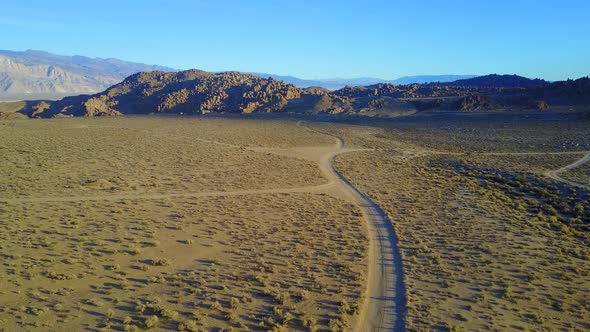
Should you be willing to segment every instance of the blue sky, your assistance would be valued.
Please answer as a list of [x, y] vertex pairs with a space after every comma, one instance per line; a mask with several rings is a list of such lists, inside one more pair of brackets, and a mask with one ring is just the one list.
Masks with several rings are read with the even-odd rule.
[[310, 78], [347, 77], [375, 77], [392, 79], [407, 75], [434, 74], [473, 74], [506, 73], [556, 80], [590, 75], [590, 0], [428, 0], [418, 1], [372, 0], [354, 1], [210, 0], [105, 0], [99, 1], [23, 0], [3, 2], [0, 14], [0, 49], [18, 50], [35, 49], [61, 54], [117, 58], [184, 69], [197, 68], [211, 71], [232, 70], [264, 72]]

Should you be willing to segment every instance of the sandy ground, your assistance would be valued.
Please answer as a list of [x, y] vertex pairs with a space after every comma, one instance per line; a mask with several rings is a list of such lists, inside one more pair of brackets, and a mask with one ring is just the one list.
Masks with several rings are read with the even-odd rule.
[[[195, 147], [201, 149], [201, 154], [207, 153], [213, 157], [212, 161], [215, 162], [215, 155], [219, 150], [210, 147], [215, 146], [222, 151], [228, 150], [235, 157], [252, 154], [273, 160], [271, 163], [274, 167], [284, 161], [290, 165], [285, 167], [294, 167], [298, 170], [289, 170], [289, 180], [282, 180], [284, 176], [284, 170], [279, 171], [274, 178], [269, 178], [267, 172], [264, 185], [272, 188], [238, 190], [244, 186], [241, 178], [234, 180], [234, 175], [226, 178], [224, 183], [226, 190], [208, 190], [191, 191], [192, 187], [184, 185], [182, 181], [176, 183], [172, 180], [170, 186], [164, 190], [158, 186], [154, 189], [137, 186], [121, 186], [120, 183], [124, 181], [130, 181], [131, 176], [118, 172], [114, 169], [105, 169], [111, 172], [113, 176], [101, 177], [97, 180], [84, 182], [75, 190], [81, 190], [81, 194], [71, 195], [62, 195], [72, 186], [65, 186], [63, 190], [51, 190], [59, 186], [52, 183], [36, 183], [32, 189], [26, 178], [19, 174], [20, 180], [24, 182], [22, 185], [9, 178], [4, 184], [5, 188], [19, 188], [22, 192], [12, 190], [11, 194], [5, 195], [0, 200], [5, 208], [4, 213], [6, 222], [14, 218], [36, 222], [48, 219], [42, 215], [38, 207], [52, 204], [63, 207], [96, 204], [118, 205], [122, 203], [135, 205], [148, 212], [152, 208], [144, 209], [154, 202], [163, 201], [165, 205], [188, 204], [184, 202], [194, 201], [226, 199], [239, 206], [244, 198], [251, 197], [255, 200], [259, 197], [277, 197], [277, 195], [291, 195], [295, 198], [299, 195], [315, 195], [321, 197], [333, 197], [339, 202], [346, 202], [355, 216], [361, 217], [364, 221], [364, 226], [368, 228], [368, 245], [366, 254], [360, 254], [358, 245], [348, 247], [357, 249], [355, 253], [360, 259], [367, 258], [365, 264], [355, 265], [352, 272], [356, 281], [359, 275], [365, 281], [359, 284], [358, 281], [352, 284], [349, 292], [351, 300], [340, 300], [340, 308], [335, 311], [340, 314], [333, 318], [328, 314], [323, 314], [324, 310], [320, 308], [315, 309], [321, 318], [298, 319], [301, 320], [294, 324], [277, 318], [274, 322], [267, 322], [269, 327], [288, 326], [295, 329], [300, 328], [314, 330], [324, 324], [333, 330], [347, 329], [372, 331], [383, 330], [403, 330], [405, 307], [403, 276], [401, 266], [401, 257], [395, 246], [396, 240], [391, 224], [384, 212], [367, 196], [354, 187], [335, 171], [332, 165], [332, 160], [337, 154], [356, 151], [360, 149], [344, 149], [342, 139], [331, 137], [313, 130], [299, 122], [298, 126], [292, 125], [289, 126], [299, 128], [301, 136], [313, 137], [315, 142], [322, 142], [323, 136], [333, 143], [327, 145], [309, 146], [271, 147], [268, 143], [275, 144], [281, 140], [264, 141], [257, 147], [236, 145], [231, 135], [227, 135], [224, 141], [217, 141], [213, 139], [197, 137], [192, 133], [171, 134], [162, 129], [158, 131], [158, 138], [164, 138], [168, 141], [185, 140], [191, 142], [190, 150], [194, 152]], [[64, 318], [55, 320], [46, 315], [47, 310], [52, 312], [51, 305], [46, 311], [45, 306], [33, 305], [25, 300], [36, 300], [42, 303], [48, 301], [48, 296], [43, 295], [21, 298], [17, 295], [6, 297], [13, 304], [7, 306], [3, 312], [9, 316], [2, 320], [9, 326], [31, 328], [52, 328], [70, 326], [74, 327], [82, 323], [88, 330], [91, 326], [84, 314], [75, 315], [73, 320]], [[99, 135], [98, 131], [106, 131], [121, 140], [134, 135], [118, 136], [118, 130], [114, 130], [117, 126], [112, 127], [107, 124], [99, 122], [97, 127], [95, 123], [90, 122], [89, 124], [76, 123], [72, 126], [63, 127], [58, 130], [45, 128], [48, 132], [36, 132], [32, 139], [38, 139], [44, 135], [59, 133], [57, 137], [62, 137], [63, 131], [75, 130], [73, 136], [80, 139], [76, 134], [81, 130], [87, 135], [89, 130], [92, 135]], [[117, 306], [108, 313], [96, 312], [95, 316], [104, 318], [98, 320], [97, 324], [105, 327], [122, 328], [126, 329], [132, 326], [146, 327], [149, 323], [146, 318], [130, 316], [124, 319], [116, 319], [110, 316], [118, 316]], [[166, 247], [165, 253], [174, 252], [172, 260], [175, 268], [188, 265], [189, 259], [178, 256], [177, 250], [168, 249], [169, 245], [159, 244], [168, 241], [168, 237], [159, 236], [157, 247]], [[115, 279], [124, 283], [125, 287], [109, 287], [109, 292], [117, 293], [117, 289], [123, 291], [136, 288], [132, 285], [127, 287], [127, 280], [141, 280], [141, 275], [125, 273], [123, 279], [119, 276]], [[41, 275], [53, 280], [72, 280], [73, 274], [63, 273], [59, 267], [56, 271], [48, 270]], [[20, 153], [6, 153], [16, 165], [22, 160], [17, 159], [22, 157], [23, 148], [18, 148], [14, 145], [2, 147], [9, 152], [13, 149]], [[105, 304], [98, 305], [94, 302], [106, 303], [112, 302], [112, 298], [98, 299], [100, 298], [85, 299], [76, 296], [77, 301], [92, 306], [101, 307]], [[215, 322], [208, 319], [201, 319], [196, 321], [189, 320], [181, 323], [183, 329], [188, 324], [208, 326], [215, 326]], [[84, 287], [88, 287], [90, 279], [83, 282], [73, 282], [77, 287], [66, 292], [66, 298], [72, 292], [83, 292]], [[40, 309], [47, 318], [31, 323], [26, 322], [27, 314], [35, 315]], [[313, 316], [308, 309], [290, 309], [291, 315], [297, 317]], [[116, 270], [122, 269], [129, 264], [133, 264], [133, 260], [115, 259]], [[33, 289], [45, 284], [36, 278], [29, 278], [34, 282], [26, 282], [26, 288]], [[170, 261], [165, 258], [165, 263], [159, 264], [160, 260], [147, 259], [144, 264], [158, 266], [168, 266]], [[30, 304], [24, 306], [24, 314], [13, 316], [18, 310], [12, 309], [20, 302]], [[228, 324], [244, 327], [249, 324], [233, 317]], [[119, 152], [122, 163], [129, 163], [129, 151]], [[168, 321], [160, 322], [158, 326], [165, 329], [173, 326]], [[32, 206], [34, 213], [28, 213], [19, 210], [25, 206]], [[146, 306], [155, 305], [151, 299], [140, 300]], [[76, 265], [80, 258], [68, 258], [70, 265]], [[12, 165], [8, 164], [6, 173], [16, 174]], [[68, 306], [62, 303], [59, 310], [69, 312]], [[109, 148], [108, 142], [102, 142], [107, 145], [100, 149], [106, 154]], [[336, 272], [333, 282], [322, 279], [327, 285], [338, 281]], [[178, 227], [185, 232], [190, 226], [173, 226], [172, 230]], [[329, 248], [330, 257], [341, 255]], [[308, 175], [300, 177], [293, 177], [295, 171]], [[307, 165], [315, 165], [320, 172], [320, 175]], [[111, 247], [102, 239], [98, 246]], [[107, 248], [106, 251], [110, 254], [117, 253], [116, 249]], [[49, 127], [62, 125], [62, 123], [49, 122]], [[154, 136], [152, 131], [145, 133], [139, 133], [143, 136]], [[141, 174], [133, 177], [133, 181], [140, 182]], [[193, 244], [193, 240], [177, 240], [183, 243]], [[184, 316], [176, 306], [173, 310], [180, 316]], [[85, 278], [84, 273], [73, 278], [77, 280]], [[152, 151], [141, 150], [151, 158]], [[16, 282], [22, 286], [22, 282], [15, 279], [9, 279], [10, 282]], [[114, 182], [113, 175], [121, 178], [120, 182]], [[11, 252], [20, 246], [10, 245]], [[321, 298], [316, 299], [313, 293], [310, 297], [321, 303]], [[195, 189], [207, 188], [207, 183], [200, 187], [195, 187]], [[265, 165], [259, 161], [251, 166]], [[221, 157], [220, 162], [225, 162], [228, 157]], [[189, 216], [193, 214], [183, 212], [178, 214]], [[152, 149], [157, 152], [162, 150], [156, 146]], [[30, 290], [29, 293], [36, 294], [40, 291]], [[12, 138], [11, 133], [5, 133], [6, 137]], [[355, 215], [354, 209], [359, 209], [360, 213]], [[283, 313], [287, 309], [274, 309]], [[162, 315], [154, 311], [161, 321]], [[204, 313], [206, 317], [211, 317], [212, 313]], [[41, 164], [45, 161], [36, 155]], [[140, 243], [147, 243], [149, 248], [150, 239]], [[340, 286], [346, 289], [347, 281]], [[315, 178], [322, 179], [317, 185]], [[71, 236], [68, 231], [62, 236]], [[209, 208], [210, 212], [214, 212], [216, 208]], [[237, 183], [240, 185], [232, 187], [232, 183]], [[206, 254], [201, 260], [207, 261]], [[171, 173], [170, 178], [174, 178], [175, 173]], [[87, 216], [82, 216], [83, 224]], [[19, 254], [19, 259], [27, 254]], [[67, 164], [74, 167], [75, 162]], [[285, 184], [289, 186], [280, 188], [280, 186]], [[174, 154], [181, 154], [177, 149]], [[182, 155], [174, 158], [183, 159]], [[61, 172], [54, 172], [59, 177]], [[92, 260], [84, 259], [89, 264]], [[78, 175], [69, 177], [77, 179]], [[255, 178], [248, 181], [257, 182]], [[132, 140], [130, 146], [135, 147]], [[202, 148], [203, 143], [208, 149]], [[362, 235], [364, 231], [356, 232]], [[146, 299], [150, 293], [145, 293]], [[150, 142], [143, 142], [149, 146]], [[67, 148], [71, 150], [77, 146]], [[48, 289], [44, 285], [41, 289]], [[247, 306], [251, 309], [256, 306]], [[285, 142], [278, 144], [284, 146]], [[295, 143], [290, 139], [290, 144]], [[16, 230], [11, 225], [10, 229]], [[186, 263], [179, 264], [182, 260]], [[140, 128], [143, 132], [146, 128]], [[223, 156], [229, 155], [223, 152]], [[243, 157], [245, 161], [249, 157]], [[8, 273], [14, 275], [14, 271]], [[350, 314], [352, 318], [346, 318]], [[169, 279], [163, 277], [164, 281]], [[255, 303], [257, 301], [247, 300]], [[224, 286], [223, 291], [228, 287]], [[112, 167], [120, 166], [116, 164]], [[168, 170], [163, 170], [165, 174]], [[186, 178], [186, 174], [181, 175]], [[127, 221], [122, 221], [124, 225]], [[90, 240], [92, 236], [87, 236]], [[219, 252], [219, 248], [214, 250]], [[62, 183], [58, 181], [54, 183]]]
[[[498, 140], [494, 135], [489, 140], [492, 144], [486, 145], [482, 137], [472, 136], [470, 145], [477, 147], [477, 151], [459, 151], [461, 146], [455, 146], [452, 151], [436, 150], [433, 142], [426, 148], [419, 145], [421, 137], [410, 136], [416, 140], [411, 144], [409, 139], [386, 141], [391, 136], [378, 130], [357, 128], [347, 131], [348, 140], [367, 147], [375, 147], [375, 151], [361, 151], [339, 156], [336, 162], [337, 169], [378, 203], [390, 217], [398, 236], [403, 262], [407, 299], [406, 329], [411, 331], [488, 330], [529, 330], [533, 331], [584, 330], [589, 329], [587, 304], [590, 297], [590, 253], [587, 249], [589, 238], [586, 226], [590, 210], [588, 193], [566, 180], [551, 178], [547, 174], [569, 172], [585, 166], [587, 151], [514, 151], [514, 147], [501, 145], [496, 152], [491, 149]], [[520, 145], [527, 145], [531, 127], [513, 132]], [[321, 130], [332, 130], [327, 124]], [[444, 141], [441, 148], [450, 144]], [[543, 141], [538, 146], [547, 146]]]
[[380, 127], [286, 121], [139, 117], [123, 119], [74, 119], [12, 122], [1, 127], [0, 198], [0, 255], [5, 261], [0, 271], [0, 321], [4, 330], [131, 330], [151, 327], [158, 330], [327, 330], [377, 331], [528, 330], [589, 330], [590, 273], [588, 183], [587, 131], [582, 123], [566, 124], [527, 123], [414, 123]]

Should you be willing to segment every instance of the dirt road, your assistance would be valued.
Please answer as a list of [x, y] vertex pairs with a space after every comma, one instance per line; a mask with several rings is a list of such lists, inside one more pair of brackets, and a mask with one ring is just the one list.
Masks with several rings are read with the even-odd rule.
[[553, 179], [559, 181], [563, 182], [572, 186], [583, 188], [590, 189], [590, 186], [562, 178], [559, 174], [560, 173], [576, 168], [590, 161], [590, 152], [586, 152], [586, 154], [580, 159], [570, 164], [560, 168], [559, 169], [546, 172], [544, 175]]
[[298, 147], [284, 149], [266, 148], [248, 148], [199, 138], [179, 136], [185, 139], [190, 139], [207, 143], [249, 150], [253, 152], [270, 153], [306, 159], [316, 162], [328, 181], [323, 185], [288, 188], [275, 188], [254, 190], [196, 192], [160, 193], [145, 193], [137, 192], [102, 194], [88, 196], [0, 198], [0, 203], [57, 202], [90, 201], [88, 200], [111, 201], [145, 199], [191, 198], [217, 196], [233, 196], [263, 194], [317, 192], [329, 194], [356, 204], [361, 210], [369, 231], [369, 250], [367, 283], [365, 297], [360, 313], [353, 327], [353, 331], [403, 331], [406, 304], [401, 255], [397, 246], [397, 239], [391, 222], [385, 212], [368, 196], [357, 188], [342, 175], [335, 170], [332, 160], [339, 154], [357, 151], [365, 151], [369, 149], [346, 149], [341, 138], [314, 130], [306, 126], [307, 130], [334, 137], [336, 143], [330, 146]]
[[336, 156], [343, 153], [358, 151], [366, 151], [371, 149], [352, 149], [344, 148], [344, 143], [341, 138], [307, 127], [308, 129], [317, 133], [334, 137], [336, 141], [332, 151], [325, 151], [319, 157], [318, 164], [326, 177], [335, 184], [331, 189], [331, 194], [353, 202], [360, 208], [369, 229], [369, 262], [366, 295], [359, 318], [353, 331], [405, 331], [406, 294], [402, 266], [402, 260], [398, 245], [398, 241], [393, 226], [386, 213], [367, 195], [360, 190], [334, 168], [333, 161]]

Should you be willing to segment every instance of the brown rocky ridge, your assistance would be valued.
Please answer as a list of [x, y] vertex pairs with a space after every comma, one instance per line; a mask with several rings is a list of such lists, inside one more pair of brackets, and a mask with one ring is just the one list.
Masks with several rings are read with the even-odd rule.
[[29, 102], [18, 112], [29, 117], [94, 116], [110, 116], [130, 114], [187, 114], [232, 113], [289, 112], [316, 114], [359, 114], [375, 116], [396, 116], [412, 114], [423, 111], [465, 111], [548, 110], [566, 107], [587, 110], [590, 103], [590, 78], [584, 78], [552, 83], [510, 75], [490, 75], [456, 82], [400, 85], [380, 84], [358, 87], [347, 87], [334, 91], [313, 87], [303, 89], [272, 78], [261, 78], [253, 75], [236, 72], [211, 73], [198, 70], [188, 70], [179, 72], [141, 72], [128, 77], [123, 81], [98, 94], [67, 97], [57, 101], [43, 101]]

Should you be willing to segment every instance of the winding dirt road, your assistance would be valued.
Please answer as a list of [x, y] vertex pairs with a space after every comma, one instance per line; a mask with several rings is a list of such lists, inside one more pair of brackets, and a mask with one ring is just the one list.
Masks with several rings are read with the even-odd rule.
[[[56, 197], [34, 197], [0, 198], [0, 203], [52, 202], [99, 201], [111, 201], [145, 199], [191, 198], [221, 196], [238, 196], [262, 194], [293, 193], [325, 193], [343, 199], [360, 207], [369, 232], [369, 247], [367, 280], [365, 298], [352, 331], [405, 331], [406, 293], [403, 274], [402, 261], [395, 232], [387, 215], [368, 195], [364, 193], [335, 169], [333, 162], [335, 157], [341, 154], [358, 151], [375, 151], [371, 149], [354, 149], [344, 147], [344, 141], [340, 137], [313, 129], [302, 122], [297, 122], [299, 126], [320, 135], [326, 135], [334, 138], [335, 144], [328, 146], [300, 147], [286, 148], [260, 148], [246, 147], [200, 138], [176, 135], [174, 137], [233, 148], [244, 149], [257, 153], [270, 153], [309, 160], [316, 163], [328, 181], [321, 185], [286, 188], [275, 188], [251, 190], [164, 193], [127, 192], [84, 196]], [[581, 151], [577, 152], [483, 152], [474, 154], [487, 155], [559, 155], [584, 154], [583, 158], [556, 170], [546, 171], [544, 175], [555, 180], [574, 186], [588, 188], [588, 186], [562, 178], [559, 174], [590, 162], [590, 151]], [[408, 151], [412, 157], [427, 154], [439, 154], [462, 155], [466, 153], [459, 153], [425, 150]]]
[[0, 203], [55, 202], [69, 202], [94, 200], [103, 201], [110, 201], [143, 199], [192, 198], [218, 196], [232, 196], [262, 194], [291, 193], [325, 193], [356, 204], [361, 210], [369, 231], [369, 248], [367, 281], [365, 298], [352, 331], [401, 331], [405, 329], [406, 294], [403, 275], [401, 255], [397, 245], [398, 241], [391, 222], [386, 214], [371, 198], [356, 187], [333, 167], [333, 161], [336, 156], [343, 153], [358, 151], [373, 151], [369, 149], [355, 149], [345, 148], [343, 140], [339, 137], [315, 130], [298, 122], [298, 125], [318, 134], [331, 136], [336, 140], [333, 146], [297, 147], [284, 149], [244, 147], [200, 138], [180, 136], [175, 137], [235, 148], [246, 149], [254, 152], [271, 153], [315, 161], [329, 182], [321, 185], [286, 188], [277, 188], [253, 190], [163, 193], [116, 193], [87, 196], [55, 197], [34, 197], [0, 198]]
[[586, 154], [580, 159], [570, 164], [560, 168], [556, 170], [545, 172], [544, 175], [553, 179], [557, 181], [560, 181], [575, 187], [590, 189], [590, 186], [580, 183], [572, 181], [563, 178], [558, 174], [575, 168], [576, 168], [590, 161], [590, 152], [585, 152]]
[[323, 173], [334, 185], [332, 189], [332, 195], [343, 198], [356, 204], [361, 210], [369, 230], [369, 262], [366, 295], [360, 314], [353, 331], [405, 331], [406, 296], [401, 256], [398, 246], [398, 241], [393, 226], [386, 213], [371, 198], [356, 187], [333, 167], [334, 157], [343, 153], [358, 151], [371, 151], [371, 149], [352, 149], [344, 148], [344, 141], [339, 137], [306, 127], [317, 133], [334, 137], [336, 141], [333, 151], [323, 154], [318, 163]]
[[589, 185], [584, 184], [565, 179], [558, 174], [579, 167], [586, 163], [590, 162], [590, 151], [574, 151], [552, 152], [474, 152], [470, 153], [437, 151], [431, 150], [408, 150], [403, 152], [410, 154], [405, 158], [411, 158], [426, 155], [449, 155], [458, 156], [473, 155], [496, 156], [508, 156], [512, 155], [519, 156], [531, 156], [554, 155], [576, 155], [585, 154], [582, 158], [568, 165], [562, 167], [556, 170], [550, 170], [543, 173], [543, 175], [557, 181], [579, 188], [590, 189]]

